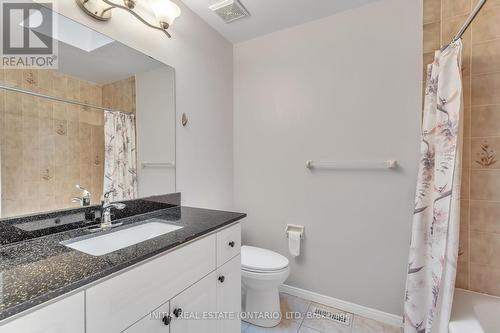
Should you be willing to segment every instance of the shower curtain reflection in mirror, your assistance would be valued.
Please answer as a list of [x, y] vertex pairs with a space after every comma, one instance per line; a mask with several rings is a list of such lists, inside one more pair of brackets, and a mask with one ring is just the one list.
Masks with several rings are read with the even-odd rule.
[[135, 115], [131, 114], [126, 114], [119, 112], [105, 111], [104, 115], [105, 147], [105, 156], [104, 193], [110, 193], [109, 197], [111, 201], [126, 200], [137, 198], [137, 169], [136, 146], [135, 121]]

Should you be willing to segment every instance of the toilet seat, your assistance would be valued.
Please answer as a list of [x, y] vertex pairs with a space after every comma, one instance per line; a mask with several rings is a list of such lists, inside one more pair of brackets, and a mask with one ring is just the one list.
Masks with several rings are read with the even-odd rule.
[[241, 262], [242, 270], [253, 273], [267, 274], [272, 273], [274, 274], [288, 271], [289, 262], [287, 258], [275, 252], [265, 249], [249, 246], [241, 246]]
[[242, 271], [249, 272], [247, 273], [265, 274], [277, 274], [285, 272], [286, 272], [290, 269], [288, 267], [278, 270], [269, 270], [265, 271], [261, 270], [251, 269], [242, 267]]

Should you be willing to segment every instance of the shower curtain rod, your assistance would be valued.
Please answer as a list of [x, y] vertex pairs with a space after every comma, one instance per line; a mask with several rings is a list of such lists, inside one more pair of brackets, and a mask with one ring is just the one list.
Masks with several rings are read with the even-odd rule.
[[466, 31], [472, 23], [478, 14], [485, 4], [487, 0], [480, 0], [462, 27], [452, 40], [452, 43], [457, 41], [462, 38], [462, 37]]
[[44, 98], [60, 102], [76, 105], [84, 107], [92, 108], [104, 111], [109, 111], [129, 115], [133, 115], [133, 113], [128, 113], [99, 106], [91, 104], [79, 102], [80, 101], [71, 100], [53, 96], [37, 93], [27, 90], [5, 85], [0, 85], [0, 89], [16, 92], [28, 95], [37, 97]]

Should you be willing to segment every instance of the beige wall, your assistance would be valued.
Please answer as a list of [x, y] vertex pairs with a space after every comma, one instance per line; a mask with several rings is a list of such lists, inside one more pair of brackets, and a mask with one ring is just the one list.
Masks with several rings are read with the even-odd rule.
[[[489, 0], [463, 39], [464, 45], [463, 72], [465, 113], [465, 136], [461, 225], [460, 251], [457, 282], [458, 287], [500, 296], [500, 163], [498, 153], [500, 149], [500, 0]], [[424, 0], [424, 63], [430, 63], [433, 58], [433, 52], [442, 45], [449, 43], [477, 2], [477, 0]]]
[[[288, 256], [291, 264], [291, 274], [287, 284], [401, 316], [418, 160], [419, 121], [421, 112], [420, 79], [422, 40], [421, 11], [423, 2], [412, 0], [382, 0], [319, 20], [237, 44], [234, 49], [235, 87], [234, 133], [235, 203], [237, 209], [248, 213], [247, 222], [243, 224], [243, 237], [246, 244], [268, 248]], [[357, 171], [310, 171], [304, 166], [309, 159], [324, 161], [382, 161], [396, 158], [402, 167], [397, 172]], [[287, 223], [305, 225], [305, 237], [299, 259], [289, 256], [285, 227]]]
[[[75, 185], [80, 184], [91, 191], [93, 203], [99, 203], [102, 194], [104, 166], [104, 136], [102, 111], [8, 91], [0, 90], [0, 108], [1, 122], [0, 127], [2, 163], [1, 167], [2, 217], [72, 207], [71, 198], [80, 194]], [[133, 77], [104, 87], [52, 71], [44, 70], [0, 70], [0, 80], [9, 85], [44, 94], [101, 106], [106, 99], [106, 106], [116, 109], [131, 111], [135, 110], [135, 86]], [[130, 91], [133, 98], [125, 99], [128, 105], [113, 96], [121, 96], [121, 91]], [[105, 100], [103, 92], [107, 95]]]

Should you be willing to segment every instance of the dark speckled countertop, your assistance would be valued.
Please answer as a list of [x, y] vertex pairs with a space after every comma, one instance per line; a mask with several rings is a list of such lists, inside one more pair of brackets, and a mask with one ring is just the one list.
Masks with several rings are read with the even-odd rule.
[[[47, 301], [74, 290], [168, 250], [244, 218], [246, 214], [184, 207], [173, 207], [152, 212], [124, 218], [117, 220], [125, 224], [121, 227], [116, 228], [111, 231], [101, 231], [93, 234], [85, 227], [42, 236], [6, 245], [0, 246], [0, 321]], [[130, 227], [139, 223], [143, 223], [152, 218], [161, 219], [168, 223], [183, 226], [182, 229], [130, 246], [102, 256], [92, 256], [64, 246], [60, 242], [80, 237], [92, 237]]]

